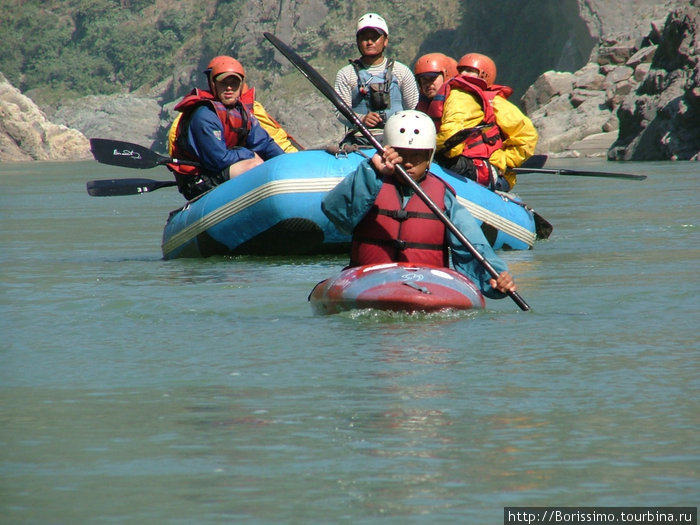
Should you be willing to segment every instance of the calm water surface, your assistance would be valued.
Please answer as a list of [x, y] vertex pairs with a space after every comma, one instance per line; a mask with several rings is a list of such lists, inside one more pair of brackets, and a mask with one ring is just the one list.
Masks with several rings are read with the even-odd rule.
[[560, 160], [550, 166], [648, 174], [646, 182], [547, 175], [522, 175], [517, 189], [521, 197], [555, 225], [553, 236], [527, 252], [502, 252], [533, 311], [523, 313], [508, 299], [487, 302], [487, 309], [476, 313], [423, 316], [373, 314], [314, 317], [305, 298], [315, 283], [342, 268], [346, 257], [161, 260], [160, 237], [167, 213], [183, 202], [174, 188], [143, 196], [96, 198], [85, 193], [85, 181], [97, 178], [147, 176], [167, 179], [165, 169], [145, 172], [107, 167], [94, 162], [0, 164], [0, 266], [0, 523], [72, 524], [83, 523], [175, 524], [262, 523], [502, 523], [504, 506], [697, 506], [700, 489], [700, 374], [697, 329], [700, 316], [698, 293], [700, 163], [608, 163], [598, 160]]

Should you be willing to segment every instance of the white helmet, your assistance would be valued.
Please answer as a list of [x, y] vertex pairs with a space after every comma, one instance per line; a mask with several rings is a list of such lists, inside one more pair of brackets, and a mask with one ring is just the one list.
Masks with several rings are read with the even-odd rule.
[[436, 129], [432, 119], [424, 113], [416, 110], [405, 110], [396, 113], [389, 118], [386, 123], [384, 129], [383, 142], [385, 146], [389, 146], [397, 148], [431, 150], [431, 163], [436, 146]]
[[362, 30], [366, 28], [373, 28], [382, 31], [385, 35], [389, 35], [388, 27], [384, 18], [379, 15], [375, 13], [367, 13], [361, 17], [358, 21], [357, 27], [356, 34]]

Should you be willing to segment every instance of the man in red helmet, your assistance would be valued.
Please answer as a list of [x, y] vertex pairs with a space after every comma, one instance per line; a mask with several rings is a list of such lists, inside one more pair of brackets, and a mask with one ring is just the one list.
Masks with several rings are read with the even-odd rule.
[[442, 53], [428, 53], [418, 58], [414, 66], [414, 72], [420, 93], [419, 100], [415, 109], [426, 113], [430, 103], [444, 83], [458, 74], [456, 60]]
[[506, 99], [513, 93], [510, 87], [495, 84], [497, 70], [494, 62], [487, 56], [476, 53], [470, 53], [463, 56], [457, 64], [459, 75], [445, 84], [431, 102], [428, 112], [436, 121], [439, 127], [437, 136], [438, 154], [435, 159], [443, 166], [492, 189], [508, 191], [516, 184], [516, 173], [507, 169], [519, 166], [534, 153], [538, 135], [530, 119], [521, 112], [519, 108]]
[[205, 72], [208, 76], [210, 91], [195, 89], [186, 96], [174, 109], [183, 112], [172, 133], [170, 153], [174, 158], [198, 162], [198, 167], [179, 164], [168, 164], [169, 168], [173, 171], [181, 193], [190, 200], [218, 185], [284, 152], [261, 126], [253, 114], [254, 100], [241, 100], [245, 77], [245, 70], [238, 60], [228, 56], [216, 56]]

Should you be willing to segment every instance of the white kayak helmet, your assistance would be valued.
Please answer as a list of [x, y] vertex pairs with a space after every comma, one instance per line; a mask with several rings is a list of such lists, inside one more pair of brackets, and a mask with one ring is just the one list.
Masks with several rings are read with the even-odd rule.
[[375, 13], [365, 13], [358, 21], [356, 33], [357, 34], [362, 30], [366, 28], [373, 28], [382, 32], [388, 36], [389, 32], [387, 24], [383, 17]]
[[384, 146], [390, 146], [396, 148], [431, 150], [431, 163], [436, 147], [436, 129], [432, 119], [425, 113], [415, 110], [405, 110], [396, 113], [389, 118], [386, 123], [384, 129], [383, 142]]

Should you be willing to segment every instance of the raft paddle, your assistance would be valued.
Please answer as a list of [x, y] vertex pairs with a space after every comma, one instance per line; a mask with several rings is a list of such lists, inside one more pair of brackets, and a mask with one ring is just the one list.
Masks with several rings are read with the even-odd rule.
[[532, 155], [524, 161], [520, 168], [543, 168], [548, 158], [548, 155]]
[[[98, 162], [116, 166], [140, 169], [147, 169], [171, 163], [198, 166], [196, 162], [172, 158], [161, 155], [146, 147], [133, 143], [108, 139], [92, 138], [90, 142], [93, 155]], [[142, 178], [128, 178], [126, 179], [112, 179], [96, 180], [87, 182], [87, 193], [92, 196], [117, 196], [141, 194], [151, 192], [164, 187], [178, 186], [175, 180], [164, 181]]]
[[173, 158], [161, 155], [146, 147], [132, 143], [108, 139], [96, 138], [90, 139], [91, 151], [94, 157], [98, 162], [111, 165], [130, 168], [144, 169], [148, 169], [171, 163], [176, 164], [199, 166], [197, 162]]
[[[380, 153], [384, 151], [383, 147], [362, 122], [355, 113], [345, 102], [332, 87], [317, 71], [286, 44], [270, 33], [264, 31], [265, 38], [273, 44], [328, 100], [332, 102], [335, 106], [350, 122], [354, 124], [376, 150]], [[408, 174], [402, 166], [397, 165], [396, 170], [403, 179], [448, 229], [467, 249], [472, 255], [495, 280], [498, 276], [496, 270], [476, 249], [466, 237]], [[517, 292], [508, 292], [509, 297], [524, 311], [528, 311], [530, 307]]]
[[645, 180], [648, 176], [643, 175], [607, 172], [587, 171], [583, 171], [568, 169], [553, 169], [533, 167], [528, 167], [524, 165], [522, 167], [514, 168], [509, 168], [519, 174], [524, 173], [543, 173], [560, 175], [593, 177], [614, 178], [633, 180]]

